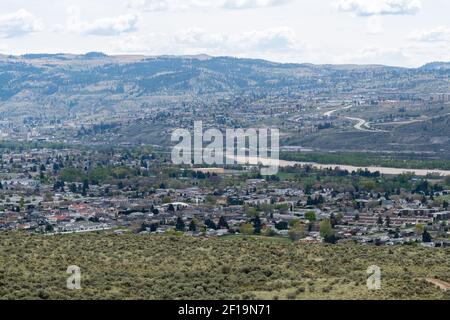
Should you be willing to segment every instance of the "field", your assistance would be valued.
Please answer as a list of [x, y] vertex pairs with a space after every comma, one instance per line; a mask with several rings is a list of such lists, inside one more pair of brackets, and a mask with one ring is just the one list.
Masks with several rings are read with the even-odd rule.
[[[269, 299], [450, 299], [449, 293], [432, 284], [443, 280], [443, 284], [450, 282], [450, 249], [430, 249], [412, 246], [404, 247], [379, 247], [348, 244], [343, 245], [299, 244], [284, 239], [264, 237], [252, 237], [196, 238], [184, 236], [166, 235], [159, 236], [126, 234], [96, 233], [51, 236], [33, 235], [20, 232], [0, 233], [0, 299], [252, 299], [256, 298]], [[367, 276], [366, 270], [371, 264], [381, 267], [381, 290], [368, 290], [366, 284]], [[81, 269], [81, 290], [70, 290], [66, 288], [66, 281], [69, 276], [66, 272], [68, 265], [78, 265]]]

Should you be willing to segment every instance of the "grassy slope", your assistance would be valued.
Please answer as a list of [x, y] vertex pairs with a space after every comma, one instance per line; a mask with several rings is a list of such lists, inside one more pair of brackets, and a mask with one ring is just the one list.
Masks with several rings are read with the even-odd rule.
[[[440, 299], [450, 297], [430, 284], [418, 279], [428, 277], [450, 281], [450, 249], [428, 249], [413, 247], [397, 247], [393, 248], [349, 245], [330, 246], [322, 245], [298, 245], [282, 239], [256, 237], [245, 239], [241, 237], [227, 237], [219, 239], [194, 238], [170, 236], [91, 234], [55, 236], [40, 236], [14, 232], [0, 234], [0, 298], [34, 299], [39, 297], [54, 299], [203, 299], [244, 298], [284, 299], [288, 298], [339, 299]], [[370, 291], [366, 289], [367, 267], [374, 264], [379, 265], [382, 273], [382, 290]], [[65, 288], [67, 276], [66, 270], [69, 265], [78, 265], [82, 272], [82, 290], [71, 291]]]

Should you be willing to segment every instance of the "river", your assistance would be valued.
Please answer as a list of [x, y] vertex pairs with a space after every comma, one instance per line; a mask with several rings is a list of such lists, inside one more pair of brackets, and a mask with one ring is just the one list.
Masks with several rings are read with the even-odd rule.
[[[343, 170], [353, 171], [362, 170], [366, 169], [371, 172], [375, 172], [377, 171], [382, 174], [391, 175], [397, 175], [405, 173], [413, 173], [418, 176], [425, 176], [429, 174], [439, 175], [444, 176], [450, 176], [450, 170], [415, 169], [395, 168], [387, 167], [369, 166], [365, 167], [361, 166], [356, 166], [337, 164], [321, 164], [313, 162], [287, 161], [289, 160], [278, 160], [279, 167], [292, 167], [296, 165], [308, 165], [314, 168], [320, 169], [333, 168], [331, 169], [339, 168]], [[242, 164], [249, 163], [253, 164], [260, 163], [265, 166], [276, 165], [277, 160], [262, 158], [257, 161], [256, 158], [245, 157], [237, 157], [238, 163]]]

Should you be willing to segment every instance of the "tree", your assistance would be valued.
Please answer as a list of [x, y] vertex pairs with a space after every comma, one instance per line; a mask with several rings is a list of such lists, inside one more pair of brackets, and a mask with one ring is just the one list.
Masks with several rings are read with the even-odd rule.
[[334, 234], [332, 227], [332, 226], [329, 219], [324, 219], [320, 224], [320, 235], [324, 238], [330, 236]]
[[423, 233], [424, 231], [424, 226], [421, 224], [416, 224], [415, 229], [416, 234], [419, 235]]
[[280, 221], [275, 224], [275, 228], [278, 230], [287, 230], [288, 228], [288, 223], [285, 221]]
[[324, 219], [320, 224], [320, 235], [325, 239], [323, 240], [327, 243], [335, 244], [337, 241], [337, 239], [332, 228], [332, 227], [331, 223], [329, 219]]
[[53, 232], [54, 230], [53, 226], [50, 224], [46, 224], [45, 231], [48, 232]]
[[422, 235], [422, 240], [423, 242], [428, 243], [432, 242], [432, 238], [428, 231], [425, 228]]
[[305, 233], [303, 225], [296, 225], [296, 226], [290, 229], [289, 228], [288, 235], [289, 239], [290, 239], [293, 241], [297, 241], [302, 238], [304, 237]]
[[89, 188], [89, 182], [86, 178], [83, 182], [83, 189], [84, 189], [88, 190]]
[[309, 211], [305, 213], [305, 219], [309, 220], [310, 221], [315, 221], [316, 219], [316, 215], [314, 211]]
[[229, 226], [226, 220], [222, 215], [219, 219], [218, 226], [219, 229], [229, 229]]
[[273, 208], [274, 207], [270, 204], [264, 203], [260, 205], [260, 210], [267, 214], [270, 214], [272, 212]]
[[242, 223], [239, 229], [240, 233], [245, 235], [249, 235], [253, 234], [253, 227], [251, 223]]
[[53, 200], [52, 194], [48, 192], [49, 193], [45, 193], [44, 196], [44, 202], [52, 202]]
[[216, 199], [211, 195], [207, 195], [205, 199], [205, 201], [209, 204], [213, 205], [216, 204]]
[[335, 227], [338, 223], [337, 219], [334, 214], [335, 213], [331, 213], [330, 216], [330, 223], [333, 229], [334, 227], [335, 229]]
[[449, 205], [449, 204], [445, 199], [443, 202], [443, 207], [446, 211], [448, 209]]
[[217, 228], [216, 224], [212, 220], [208, 218], [208, 219], [205, 220], [204, 223], [206, 226], [206, 227], [210, 229], [215, 229], [213, 230], [217, 229]]
[[385, 224], [387, 228], [388, 227], [389, 229], [391, 221], [389, 216], [387, 216], [385, 220]]
[[252, 220], [254, 229], [254, 233], [256, 234], [260, 234], [261, 232], [261, 221], [258, 215], [256, 215]]
[[444, 180], [445, 184], [448, 186], [450, 186], [450, 176], [446, 176]]
[[189, 225], [189, 231], [195, 232], [197, 230], [197, 226], [194, 220], [191, 220], [190, 224]]
[[381, 226], [382, 224], [383, 226], [383, 220], [381, 216], [382, 215], [379, 215], [377, 220], [377, 224]]
[[265, 227], [262, 231], [262, 233], [263, 235], [271, 237], [276, 236], [277, 233], [271, 228]]
[[289, 209], [289, 205], [285, 203], [281, 204], [280, 204], [275, 207], [280, 211], [281, 214], [286, 214]]
[[75, 183], [71, 183], [69, 186], [69, 188], [70, 192], [75, 193], [77, 192], [77, 187]]
[[244, 212], [245, 212], [245, 214], [249, 217], [255, 217], [257, 215], [257, 211], [256, 209], [252, 207], [247, 207], [249, 208], [246, 208]]
[[178, 217], [176, 221], [175, 229], [178, 231], [184, 231], [185, 229], [185, 224], [182, 218], [180, 217]]

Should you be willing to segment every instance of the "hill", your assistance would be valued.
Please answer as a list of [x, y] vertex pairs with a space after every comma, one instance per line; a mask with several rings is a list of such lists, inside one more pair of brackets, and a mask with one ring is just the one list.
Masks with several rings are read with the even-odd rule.
[[[308, 244], [304, 245], [280, 238], [250, 237], [198, 238], [171, 235], [155, 236], [149, 235], [89, 233], [58, 236], [33, 235], [17, 233], [1, 233], [0, 262], [0, 299], [233, 299], [447, 299], [449, 295], [425, 280], [449, 282], [449, 248], [431, 249], [409, 246], [388, 248], [372, 246]], [[77, 265], [81, 270], [81, 290], [66, 290], [67, 269], [69, 265]], [[367, 290], [368, 267], [375, 264], [381, 268], [381, 290]]]
[[40, 114], [45, 106], [45, 112], [56, 115], [71, 112], [97, 111], [103, 108], [120, 109], [120, 104], [139, 104], [144, 97], [219, 94], [235, 95], [249, 93], [255, 94], [264, 93], [296, 92], [314, 95], [351, 93], [355, 94], [371, 92], [392, 92], [399, 90], [404, 93], [415, 93], [426, 92], [432, 88], [433, 92], [448, 92], [449, 69], [426, 66], [422, 68], [411, 69], [373, 65], [335, 65], [283, 64], [260, 60], [225, 57], [193, 56], [162, 56], [156, 57], [134, 56], [111, 56], [94, 52], [82, 55], [62, 54], [31, 54], [20, 56], [0, 56], [0, 111], [8, 115], [33, 115]]

